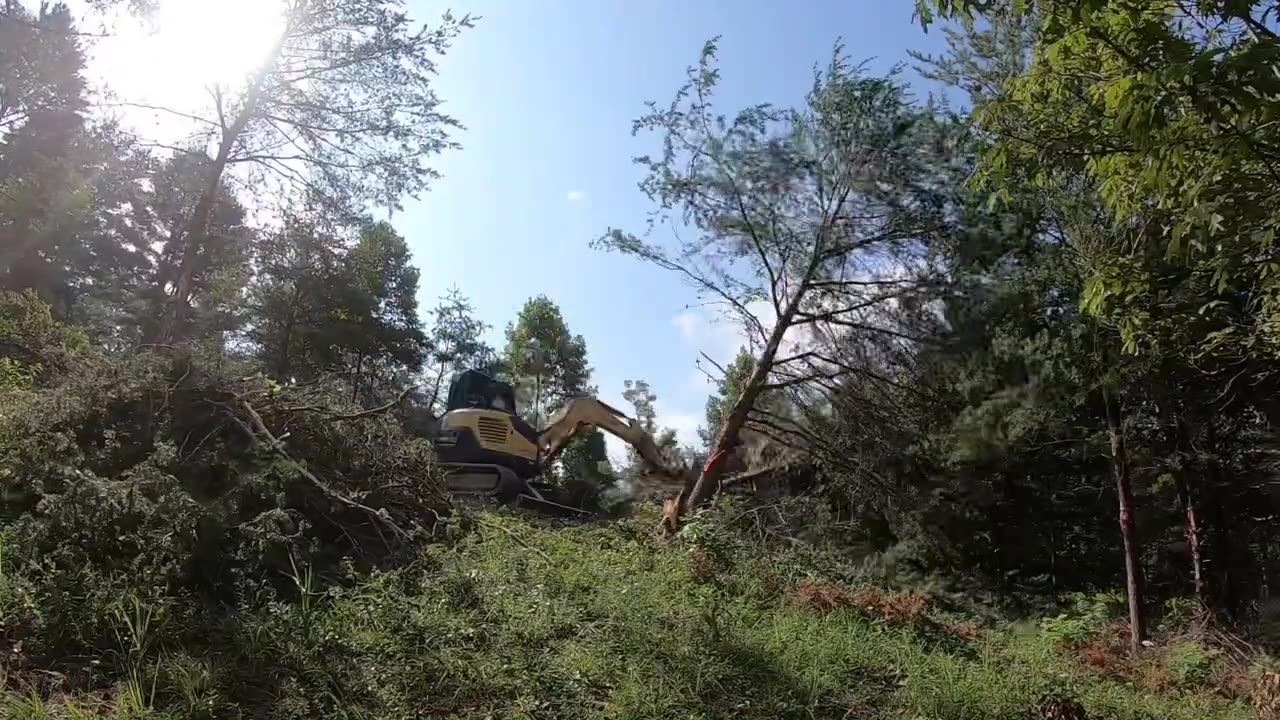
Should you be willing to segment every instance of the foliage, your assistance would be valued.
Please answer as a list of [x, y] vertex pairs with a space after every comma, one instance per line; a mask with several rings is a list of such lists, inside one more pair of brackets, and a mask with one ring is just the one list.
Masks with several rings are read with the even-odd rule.
[[346, 400], [348, 387], [333, 380], [285, 388], [234, 364], [220, 369], [200, 356], [150, 352], [105, 356], [83, 347], [70, 353], [35, 389], [26, 386], [0, 389], [0, 477], [5, 498], [5, 570], [31, 580], [27, 592], [33, 601], [14, 625], [33, 657], [54, 657], [113, 646], [113, 612], [132, 598], [180, 624], [202, 611], [197, 596], [216, 602], [258, 602], [259, 593], [281, 585], [282, 571], [299, 561], [327, 573], [353, 559], [366, 564], [394, 556], [409, 543], [429, 537], [445, 504], [426, 441], [408, 439], [395, 418], [381, 412], [362, 414]]
[[[437, 717], [673, 717], [812, 718], [871, 717], [1004, 718], [1031, 713], [1048, 690], [1075, 697], [1093, 717], [1159, 717], [1174, 720], [1244, 720], [1252, 712], [1243, 702], [1224, 699], [1202, 684], [1175, 695], [1106, 679], [1046, 648], [1044, 639], [998, 628], [975, 640], [937, 629], [946, 619], [935, 606], [910, 623], [893, 623], [855, 608], [819, 613], [791, 606], [790, 592], [819, 582], [834, 583], [782, 547], [756, 545], [739, 532], [720, 533], [716, 585], [698, 578], [693, 546], [656, 541], [649, 529], [653, 517], [593, 526], [560, 526], [508, 514], [479, 516], [475, 532], [450, 547], [432, 546], [401, 567], [377, 571], [360, 582], [318, 591], [308, 610], [296, 593], [283, 603], [239, 612], [181, 652], [163, 642], [153, 647], [141, 678], [144, 701], [155, 690], [147, 714], [187, 717], [191, 707], [206, 708], [206, 717], [326, 717], [347, 714], [390, 719], [426, 714]], [[62, 694], [42, 701], [55, 713], [88, 699], [67, 687]], [[719, 597], [719, 611], [708, 613], [708, 597]], [[707, 520], [722, 529], [729, 515]], [[108, 692], [119, 706], [125, 696]], [[26, 701], [20, 689], [11, 701]]]
[[418, 318], [416, 297], [419, 273], [412, 265], [406, 241], [385, 223], [365, 223], [357, 228], [328, 230], [320, 220], [293, 218], [279, 231], [265, 236], [257, 246], [257, 273], [250, 291], [252, 324], [248, 333], [274, 378], [284, 381], [311, 381], [328, 372], [342, 373], [352, 385], [371, 394], [394, 379], [397, 371], [413, 372], [421, 368], [427, 343]]
[[709, 447], [713, 445], [716, 438], [714, 434], [724, 421], [726, 407], [731, 405], [742, 392], [744, 384], [749, 377], [754, 365], [753, 357], [745, 348], [741, 348], [726, 368], [726, 375], [718, 381], [717, 393], [709, 396], [706, 403], [705, 414], [706, 424], [698, 428], [698, 433], [704, 444]]
[[[747, 340], [708, 402], [694, 503], [728, 474], [751, 471], [711, 509], [694, 511], [674, 538], [654, 539], [649, 504], [624, 521], [564, 526], [508, 514], [449, 513], [429, 443], [451, 373], [472, 366], [511, 379], [535, 423], [575, 394], [593, 392], [586, 345], [549, 296], [532, 297], [509, 326], [501, 356], [483, 340], [489, 325], [458, 288], [422, 318], [410, 242], [364, 206], [396, 206], [435, 179], [428, 159], [453, 143], [432, 82], [436, 58], [471, 21], [450, 16], [418, 32], [396, 2], [285, 2], [280, 44], [241, 87], [210, 87], [207, 122], [188, 145], [158, 149], [89, 108], [83, 39], [67, 7], [5, 5], [0, 14], [0, 648], [4, 716], [233, 717], [1022, 717], [1240, 718], [1275, 708], [1276, 677], [1213, 629], [1228, 621], [1253, 640], [1275, 631], [1269, 594], [1280, 565], [1275, 523], [1280, 374], [1275, 372], [1275, 21], [1261, 2], [921, 2], [922, 9], [950, 19], [948, 53], [917, 57], [923, 74], [969, 96], [964, 112], [912, 98], [897, 71], [877, 77], [836, 49], [796, 107], [753, 105], [722, 117], [713, 41], [669, 105], [652, 105], [634, 128], [658, 134], [658, 150], [640, 160], [655, 211], [646, 235], [611, 230], [599, 244], [675, 272], [743, 327]], [[603, 435], [578, 436], [548, 473], [565, 501], [590, 510], [637, 484], [638, 462], [609, 473]], [[1126, 578], [1134, 609], [1166, 608], [1152, 646], [1130, 651], [1117, 609]], [[680, 452], [674, 432], [658, 427], [656, 388], [635, 379], [623, 394], [664, 452]]]
[[75, 113], [83, 108], [84, 79], [78, 74], [84, 60], [71, 11], [65, 4], [41, 5], [34, 17], [26, 6], [8, 3], [0, 15], [0, 77], [5, 78], [4, 100], [0, 107], [0, 136], [31, 122], [33, 118], [47, 119], [49, 114]]
[[[1117, 319], [1129, 350], [1145, 352], [1188, 324], [1204, 330], [1191, 334], [1200, 349], [1235, 357], [1252, 352], [1273, 353], [1274, 280], [1271, 251], [1276, 219], [1274, 158], [1277, 140], [1270, 97], [1277, 89], [1273, 69], [1280, 46], [1268, 23], [1266, 2], [1165, 3], [1161, 2], [1036, 2], [1020, 6], [1040, 14], [1040, 35], [1031, 64], [976, 109], [975, 120], [997, 140], [984, 155], [983, 174], [997, 188], [1021, 181], [1043, 186], [1056, 183], [1065, 168], [1088, 174], [1113, 217], [1112, 238], [1089, 250], [1095, 254], [1085, 300], [1090, 312]], [[1184, 297], [1171, 315], [1167, 298], [1169, 274], [1176, 274]], [[968, 3], [937, 3], [948, 14]]]
[[448, 383], [453, 373], [472, 368], [495, 376], [502, 369], [496, 352], [482, 337], [490, 326], [479, 319], [469, 299], [456, 287], [449, 290], [432, 312], [433, 323], [427, 340], [432, 350], [428, 361], [431, 367], [423, 369], [429, 386], [425, 389], [427, 406], [434, 415], [442, 414], [447, 402]]
[[535, 424], [546, 421], [547, 415], [572, 397], [587, 392], [590, 368], [587, 362], [585, 341], [581, 335], [571, 335], [558, 306], [543, 294], [526, 302], [506, 331], [506, 344], [503, 351], [503, 365], [517, 385], [520, 395], [517, 402], [524, 408], [523, 414]]
[[55, 320], [48, 305], [39, 300], [35, 293], [29, 290], [21, 293], [0, 291], [0, 389], [14, 389], [32, 385], [64, 368], [73, 354], [87, 349], [88, 339], [80, 329]]

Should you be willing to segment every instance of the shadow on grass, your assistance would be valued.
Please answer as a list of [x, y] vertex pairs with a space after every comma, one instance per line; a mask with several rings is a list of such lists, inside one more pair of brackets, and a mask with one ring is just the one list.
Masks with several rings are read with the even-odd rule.
[[710, 644], [708, 650], [727, 665], [727, 678], [700, 694], [699, 699], [710, 716], [736, 715], [758, 717], [797, 718], [857, 718], [869, 720], [889, 717], [892, 698], [898, 684], [897, 673], [871, 668], [857, 668], [839, 681], [836, 686], [808, 680], [781, 668], [777, 659], [760, 649], [730, 640]]

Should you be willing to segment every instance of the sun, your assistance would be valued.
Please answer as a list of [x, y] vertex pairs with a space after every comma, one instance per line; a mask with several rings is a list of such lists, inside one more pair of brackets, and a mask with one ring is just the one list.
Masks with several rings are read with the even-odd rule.
[[161, 106], [192, 113], [208, 103], [211, 88], [218, 87], [233, 95], [267, 58], [284, 26], [282, 0], [163, 0], [151, 17], [141, 21], [124, 17], [116, 23], [115, 32], [91, 45], [89, 70], [104, 90], [109, 90], [120, 102]]

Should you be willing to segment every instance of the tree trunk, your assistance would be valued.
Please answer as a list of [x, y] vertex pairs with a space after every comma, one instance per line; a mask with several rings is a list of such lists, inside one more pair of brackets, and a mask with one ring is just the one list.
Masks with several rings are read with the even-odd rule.
[[1230, 530], [1231, 525], [1226, 504], [1229, 498], [1229, 489], [1221, 480], [1217, 431], [1211, 419], [1206, 425], [1206, 445], [1207, 455], [1205, 491], [1203, 499], [1208, 504], [1209, 522], [1207, 568], [1213, 576], [1212, 588], [1218, 592], [1215, 607], [1233, 619], [1237, 616], [1237, 594], [1235, 584], [1238, 574], [1233, 563], [1235, 558]]
[[1184, 532], [1189, 558], [1191, 562], [1193, 585], [1196, 597], [1202, 607], [1207, 608], [1212, 607], [1207, 585], [1207, 580], [1203, 567], [1202, 538], [1202, 525], [1199, 511], [1189, 485], [1181, 471], [1176, 479], [1179, 502], [1184, 518]]
[[[1056, 510], [1054, 506], [1055, 494], [1052, 474], [1050, 473], [1048, 483], [1048, 506], [1049, 510], [1047, 514], [1049, 549], [1050, 553], [1049, 562], [1049, 573], [1051, 596], [1057, 602], [1058, 596], [1057, 562], [1058, 552], [1057, 534], [1056, 527]], [[1028, 487], [1032, 480], [1028, 474]]]
[[352, 380], [352, 403], [357, 402], [361, 376], [363, 367], [364, 354], [362, 350], [358, 354], [357, 363]]
[[541, 369], [535, 376], [535, 390], [534, 413], [534, 420], [532, 424], [535, 428], [539, 427], [540, 420], [541, 400]]
[[[223, 126], [218, 151], [209, 168], [205, 186], [187, 223], [171, 240], [180, 248], [177, 274], [168, 308], [162, 309], [154, 337], [144, 340], [149, 343], [167, 343], [171, 341], [181, 321], [185, 318], [193, 290], [193, 278], [197, 260], [217, 196], [218, 189], [236, 143], [257, 110], [264, 82], [273, 69], [293, 28], [295, 19], [307, 10], [305, 0], [295, 8], [279, 37], [269, 57], [254, 75], [247, 89], [244, 104], [229, 127]], [[162, 298], [164, 288], [160, 288]]]
[[[1208, 591], [1207, 576], [1204, 571], [1203, 558], [1203, 532], [1201, 516], [1195, 495], [1188, 477], [1190, 462], [1182, 462], [1175, 475], [1175, 483], [1179, 505], [1184, 521], [1184, 534], [1188, 557], [1190, 562], [1194, 593], [1202, 608], [1209, 608], [1212, 604]], [[1175, 441], [1177, 450], [1185, 457], [1190, 457], [1194, 451], [1193, 434], [1192, 428], [1184, 411], [1173, 419]]]
[[1130, 643], [1133, 650], [1137, 652], [1146, 636], [1143, 612], [1143, 580], [1139, 557], [1139, 546], [1135, 531], [1134, 506], [1130, 470], [1119, 408], [1109, 392], [1104, 390], [1104, 401], [1109, 433], [1112, 467], [1117, 489], [1119, 510], [1119, 522], [1122, 539], [1126, 570], [1126, 580], [1131, 632]]
[[759, 358], [755, 361], [752, 373], [744, 384], [742, 392], [723, 422], [715, 444], [711, 450], [707, 461], [688, 495], [687, 499], [678, 506], [680, 514], [687, 508], [700, 506], [714, 495], [723, 472], [726, 458], [739, 444], [741, 432], [758, 397], [767, 383], [779, 348], [786, 332], [790, 327], [808, 283], [806, 278], [777, 321]]
[[291, 310], [283, 331], [283, 336], [279, 354], [276, 363], [276, 378], [283, 383], [288, 383], [291, 370], [291, 349], [292, 335], [295, 323], [295, 316]]

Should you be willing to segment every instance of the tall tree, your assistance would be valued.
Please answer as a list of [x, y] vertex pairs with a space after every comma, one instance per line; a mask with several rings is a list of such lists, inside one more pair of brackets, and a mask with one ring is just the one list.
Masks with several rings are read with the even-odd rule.
[[850, 333], [900, 334], [885, 323], [883, 311], [891, 302], [916, 292], [928, 271], [923, 262], [929, 238], [942, 221], [942, 200], [927, 190], [932, 157], [921, 149], [934, 147], [929, 120], [908, 104], [902, 87], [893, 77], [873, 78], [846, 62], [838, 47], [825, 71], [817, 73], [804, 105], [793, 110], [753, 105], [726, 122], [711, 103], [718, 78], [713, 40], [669, 107], [650, 106], [651, 112], [635, 122], [635, 130], [655, 130], [662, 135], [662, 154], [638, 159], [650, 172], [640, 186], [659, 207], [673, 210], [658, 217], [649, 230], [669, 223], [677, 240], [659, 243], [613, 229], [598, 244], [631, 255], [682, 275], [699, 293], [744, 324], [756, 361], [738, 396], [729, 404], [710, 450], [712, 457], [689, 492], [686, 505], [696, 505], [712, 497], [725, 468], [722, 462], [739, 443], [748, 423], [785, 438], [818, 440], [790, 420], [753, 412], [758, 397], [767, 391], [804, 386], [821, 395], [830, 392], [833, 379], [856, 370], [828, 352], [831, 339]]
[[[654, 437], [655, 446], [665, 455], [676, 455], [679, 450], [676, 432], [670, 428], [659, 428], [655, 405], [657, 397], [646, 380], [624, 380], [623, 399], [633, 407], [634, 417], [649, 434]], [[621, 468], [619, 474], [625, 481], [633, 483], [649, 471], [643, 459], [635, 449], [629, 447], [627, 452], [628, 458], [626, 465]]]
[[428, 336], [431, 349], [428, 359], [429, 367], [424, 369], [425, 401], [429, 409], [436, 415], [442, 414], [447, 400], [447, 387], [452, 374], [466, 369], [476, 369], [494, 374], [499, 370], [497, 352], [482, 338], [489, 326], [477, 317], [470, 301], [455, 286], [446, 293], [432, 312], [433, 324]]
[[84, 56], [69, 7], [61, 2], [50, 5], [42, 2], [34, 17], [22, 3], [9, 1], [0, 6], [0, 138], [38, 117], [47, 120], [50, 114], [77, 114], [85, 109], [83, 70]]
[[252, 313], [248, 335], [255, 343], [270, 372], [282, 381], [311, 379], [326, 371], [341, 374], [351, 383], [354, 394], [376, 395], [383, 383], [398, 383], [401, 373], [419, 371], [428, 345], [417, 314], [418, 271], [412, 267], [406, 242], [386, 223], [363, 223], [354, 228], [330, 225], [321, 218], [292, 218], [280, 231], [267, 235], [257, 248], [258, 274], [251, 289]]
[[472, 19], [445, 14], [437, 27], [415, 29], [397, 0], [289, 0], [284, 4], [280, 32], [266, 58], [240, 88], [214, 88], [211, 110], [197, 119], [206, 130], [212, 155], [202, 154], [206, 186], [183, 225], [170, 236], [175, 259], [167, 292], [170, 299], [154, 335], [166, 340], [186, 312], [193, 288], [193, 278], [218, 190], [228, 169], [242, 166], [256, 186], [275, 184], [316, 199], [331, 208], [351, 212], [370, 200], [394, 208], [402, 197], [422, 191], [435, 174], [425, 163], [429, 157], [451, 145], [447, 132], [458, 123], [439, 111], [440, 101], [431, 84], [436, 57]]
[[[918, 4], [926, 23], [936, 9], [949, 18], [979, 9], [999, 13], [1035, 13], [1041, 34], [1026, 68], [976, 109], [975, 119], [996, 141], [984, 152], [983, 177], [1002, 188], [1019, 182], [1050, 183], [1066, 168], [1089, 175], [1111, 214], [1115, 230], [1092, 250], [1087, 308], [1115, 320], [1130, 352], [1144, 352], [1189, 324], [1198, 330], [1188, 335], [1201, 351], [1235, 360], [1280, 349], [1276, 332], [1277, 262], [1274, 234], [1280, 221], [1280, 135], [1271, 98], [1280, 88], [1274, 69], [1280, 55], [1271, 2], [1164, 2], [1157, 0], [1087, 2], [983, 3], [921, 0]], [[1170, 260], [1180, 267], [1177, 284], [1186, 301], [1168, 305]]]
[[558, 306], [543, 294], [527, 301], [506, 331], [506, 345], [503, 352], [504, 367], [512, 376], [522, 396], [521, 404], [527, 417], [535, 426], [546, 419], [547, 411], [557, 408], [574, 396], [591, 391], [588, 385], [591, 369], [587, 360], [585, 341], [581, 335], [572, 335]]
[[718, 380], [717, 392], [708, 396], [705, 409], [705, 425], [698, 427], [698, 433], [705, 446], [710, 447], [714, 444], [719, 429], [723, 424], [726, 410], [742, 393], [743, 385], [750, 376], [754, 367], [754, 361], [750, 353], [744, 348], [740, 348], [734, 358], [725, 369], [724, 376]]

